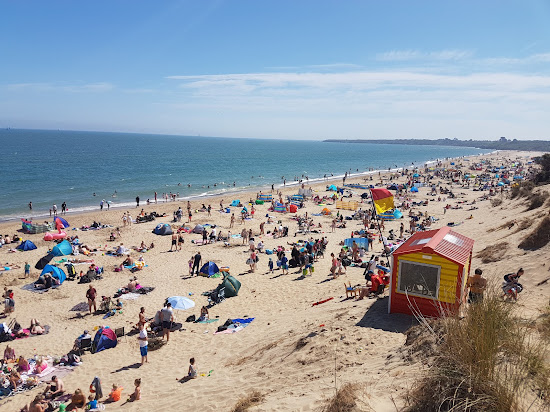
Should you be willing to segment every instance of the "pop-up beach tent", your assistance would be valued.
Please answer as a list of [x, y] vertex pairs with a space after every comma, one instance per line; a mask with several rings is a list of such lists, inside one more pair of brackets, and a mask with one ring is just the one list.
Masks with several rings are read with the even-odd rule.
[[108, 349], [115, 347], [117, 344], [117, 339], [116, 335], [113, 330], [107, 327], [101, 327], [97, 332], [94, 338], [93, 342], [93, 346], [95, 349], [95, 353]]
[[60, 268], [52, 265], [46, 265], [42, 271], [40, 276], [42, 276], [46, 274], [47, 273], [51, 273], [52, 278], [57, 279], [58, 279], [60, 284], [62, 284], [66, 279], [66, 275], [64, 271]]
[[231, 206], [236, 207], [240, 205], [238, 204], [241, 204], [240, 200], [233, 200], [231, 204]]
[[63, 218], [59, 216], [56, 216], [54, 219], [54, 224], [56, 227], [57, 228], [59, 224], [60, 226], [61, 224], [62, 228], [66, 228], [70, 227], [69, 223]]
[[16, 248], [19, 250], [25, 251], [37, 249], [36, 245], [31, 241], [29, 240], [25, 240]]
[[200, 234], [205, 230], [203, 226], [199, 224], [197, 224], [193, 230], [193, 231], [191, 232]]
[[219, 273], [219, 268], [214, 262], [210, 261], [206, 263], [205, 263], [200, 270], [200, 273], [204, 274], [210, 277], [218, 273]]
[[335, 185], [331, 185], [327, 187], [327, 191], [337, 191], [337, 187]]
[[63, 241], [52, 248], [52, 254], [55, 256], [63, 256], [72, 254], [73, 249], [71, 243], [67, 240], [63, 240]]
[[170, 225], [166, 223], [161, 223], [163, 224], [158, 224], [153, 231], [154, 234], [161, 235], [169, 235], [174, 234]]
[[237, 296], [239, 290], [242, 284], [236, 279], [230, 275], [226, 275], [224, 279], [218, 286], [214, 292], [219, 293], [222, 288], [224, 288], [224, 296], [227, 298]]

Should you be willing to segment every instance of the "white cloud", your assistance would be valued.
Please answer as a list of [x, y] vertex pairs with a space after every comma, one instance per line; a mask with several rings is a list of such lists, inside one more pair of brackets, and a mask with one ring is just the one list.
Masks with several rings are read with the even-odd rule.
[[424, 52], [417, 50], [394, 50], [376, 55], [376, 60], [389, 62], [394, 61], [428, 60], [441, 60], [445, 61], [452, 60], [460, 60], [469, 58], [473, 56], [473, 52], [469, 50], [454, 50], [445, 50], [429, 52]]

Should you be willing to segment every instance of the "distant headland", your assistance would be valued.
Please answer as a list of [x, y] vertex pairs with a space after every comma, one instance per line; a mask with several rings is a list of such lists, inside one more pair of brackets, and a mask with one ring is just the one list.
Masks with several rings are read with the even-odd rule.
[[410, 145], [429, 145], [446, 146], [473, 147], [482, 149], [499, 150], [513, 150], [536, 151], [541, 151], [550, 152], [550, 141], [538, 140], [518, 140], [516, 139], [510, 140], [502, 136], [499, 140], [462, 140], [445, 138], [432, 140], [428, 139], [393, 139], [389, 140], [375, 139], [327, 139], [322, 142], [351, 143], [391, 144]]

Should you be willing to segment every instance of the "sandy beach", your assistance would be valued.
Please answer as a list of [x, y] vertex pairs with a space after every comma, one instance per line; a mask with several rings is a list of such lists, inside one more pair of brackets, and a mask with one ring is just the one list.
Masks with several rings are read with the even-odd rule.
[[[361, 267], [348, 267], [345, 275], [332, 279], [329, 274], [331, 264], [330, 253], [339, 253], [341, 242], [363, 226], [361, 220], [347, 220], [345, 228], [330, 229], [336, 212], [350, 217], [352, 211], [336, 209], [335, 204], [326, 204], [334, 216], [316, 216], [324, 207], [307, 200], [297, 214], [313, 216], [316, 233], [295, 235], [298, 228], [294, 213], [268, 212], [268, 204], [255, 206], [254, 218], [241, 223], [238, 208], [231, 208], [237, 217], [233, 228], [229, 228], [231, 214], [219, 212], [220, 196], [192, 202], [193, 220], [187, 224], [187, 202], [162, 202], [159, 195], [159, 203], [128, 209], [134, 219], [141, 210], [168, 215], [155, 221], [123, 226], [123, 208], [63, 216], [69, 221], [68, 236], [78, 235], [81, 242], [98, 251], [89, 257], [104, 270], [103, 279], [92, 282], [99, 296], [112, 296], [135, 275], [141, 285], [155, 288], [152, 292], [132, 300], [123, 300], [122, 311], [109, 318], [71, 310], [77, 305], [85, 302], [88, 285], [68, 280], [57, 288], [40, 294], [23, 288], [38, 278], [39, 272], [33, 265], [54, 245], [43, 240], [43, 234], [20, 234], [21, 222], [13, 221], [0, 223], [0, 234], [17, 234], [36, 243], [37, 250], [9, 252], [16, 244], [0, 247], [0, 261], [21, 267], [0, 273], [0, 287], [14, 290], [15, 311], [1, 322], [9, 323], [14, 317], [25, 328], [33, 317], [51, 328], [48, 334], [8, 342], [17, 355], [61, 357], [70, 351], [76, 336], [103, 325], [131, 332], [138, 319], [139, 308], [144, 306], [146, 317], [153, 317], [168, 296], [184, 296], [193, 300], [197, 306], [185, 311], [174, 311], [176, 321], [183, 324], [182, 329], [171, 334], [169, 343], [148, 353], [148, 363], [141, 366], [137, 335], [120, 337], [117, 347], [94, 354], [84, 353], [81, 364], [63, 378], [67, 391], [71, 393], [80, 387], [86, 395], [94, 377], [100, 377], [105, 399], [113, 383], [124, 387], [122, 401], [106, 405], [106, 410], [139, 411], [173, 409], [211, 411], [230, 411], [240, 397], [258, 389], [266, 399], [252, 411], [315, 411], [345, 382], [365, 383], [362, 401], [376, 411], [392, 411], [403, 404], [403, 395], [425, 366], [404, 356], [405, 333], [415, 322], [411, 316], [387, 314], [387, 298], [357, 300], [346, 299], [344, 283], [365, 284]], [[418, 193], [407, 193], [411, 201], [428, 200], [428, 205], [412, 208], [437, 219], [430, 229], [456, 223], [454, 230], [475, 240], [472, 268], [482, 268], [489, 282], [499, 286], [503, 275], [524, 267], [524, 290], [517, 304], [527, 317], [535, 317], [548, 302], [549, 284], [535, 285], [549, 276], [548, 246], [531, 253], [516, 247], [531, 227], [507, 229], [500, 226], [507, 222], [529, 220], [535, 223], [545, 211], [538, 209], [527, 211], [521, 200], [510, 200], [504, 191], [499, 207], [479, 198], [486, 192], [475, 191], [436, 177], [435, 181], [454, 190], [455, 198], [429, 196], [429, 187], [421, 187]], [[267, 249], [292, 248], [291, 243], [311, 237], [329, 239], [325, 255], [315, 262], [313, 275], [304, 277], [293, 268], [284, 276], [279, 269], [269, 274], [267, 254], [260, 252], [256, 272], [249, 273], [247, 245], [240, 239], [203, 245], [193, 243], [203, 238], [199, 234], [185, 233], [182, 251], [170, 252], [171, 236], [157, 236], [152, 231], [158, 223], [169, 223], [175, 230], [183, 224], [192, 228], [197, 224], [215, 225], [224, 235], [240, 233], [243, 228], [252, 229], [256, 241], [261, 240]], [[201, 307], [209, 302], [203, 292], [214, 289], [220, 282], [219, 278], [189, 277], [188, 260], [200, 250], [203, 261], [229, 267], [230, 274], [242, 283], [238, 296], [227, 299], [209, 310], [210, 319], [220, 319], [209, 324], [187, 323], [186, 318], [191, 315], [199, 316]], [[140, 246], [142, 242], [156, 246], [145, 253], [131, 251], [136, 260], [141, 254], [147, 266], [136, 272], [113, 270], [125, 259], [104, 254], [122, 242], [125, 247]], [[453, 160], [466, 173], [470, 166], [485, 159], [495, 165], [516, 160], [526, 162], [539, 153], [521, 152], [499, 152], [494, 154]], [[43, 390], [43, 386], [0, 400], [0, 411], [17, 411]], [[259, 236], [260, 226], [268, 214], [290, 230], [288, 237]], [[507, 248], [500, 261], [484, 265], [476, 255], [485, 247], [507, 242]], [[254, 318], [253, 322], [236, 334], [214, 334], [226, 319]], [[405, 183], [408, 176], [386, 173], [365, 182], [371, 184]], [[135, 402], [125, 402], [136, 378], [142, 378], [142, 399]], [[177, 381], [187, 374], [191, 357], [196, 359], [199, 377], [185, 382]], [[409, 229], [406, 218], [385, 223], [385, 234], [391, 229], [398, 233], [401, 222]], [[98, 230], [74, 230], [95, 221], [112, 227]], [[324, 183], [310, 186], [316, 196], [330, 195]], [[367, 209], [372, 206], [361, 202], [361, 189], [351, 189], [360, 208]], [[180, 205], [184, 212], [181, 224], [172, 222], [173, 213]], [[383, 244], [375, 241], [374, 252], [366, 252], [364, 259], [382, 252]], [[211, 217], [207, 212], [195, 212], [203, 203], [212, 205]], [[297, 194], [298, 187], [283, 188], [282, 196]], [[109, 242], [110, 233], [119, 227], [121, 238]], [[31, 265], [30, 277], [23, 280], [25, 261]], [[239, 199], [248, 206], [248, 199], [256, 193], [242, 193]], [[355, 177], [345, 183], [365, 183], [364, 177]], [[86, 271], [89, 264], [79, 264], [76, 269]], [[223, 204], [227, 207], [233, 198], [223, 197]], [[265, 231], [272, 231], [275, 225], [266, 223]], [[446, 203], [460, 208], [443, 210]], [[406, 201], [395, 197], [396, 205]], [[441, 167], [452, 167], [448, 161]]]

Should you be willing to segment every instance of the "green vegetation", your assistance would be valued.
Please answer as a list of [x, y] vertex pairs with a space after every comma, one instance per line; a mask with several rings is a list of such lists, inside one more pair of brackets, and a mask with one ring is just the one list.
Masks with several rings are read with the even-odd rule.
[[486, 297], [481, 303], [469, 305], [464, 318], [455, 317], [442, 319], [438, 321], [443, 327], [445, 333], [440, 333], [435, 353], [430, 354], [433, 360], [432, 365], [424, 378], [419, 380], [406, 397], [407, 406], [405, 410], [409, 412], [482, 411], [505, 412], [527, 411], [531, 405], [533, 410], [548, 407], [548, 385], [550, 373], [544, 361], [546, 343], [541, 341], [540, 335], [525, 323], [516, 318], [514, 307], [502, 300], [496, 291]]
[[[324, 140], [324, 142], [351, 143], [364, 143], [387, 144], [410, 145], [423, 145], [446, 146], [471, 147], [494, 150], [512, 150], [539, 151], [550, 152], [550, 141], [534, 140], [510, 140], [503, 138], [497, 141], [483, 140], [462, 140], [445, 138], [432, 140], [428, 139], [393, 139], [389, 140], [375, 139], [370, 140], [362, 139], [349, 140], [341, 139], [332, 139]], [[550, 162], [550, 155], [544, 155], [549, 157]], [[550, 173], [548, 176], [550, 180]]]

